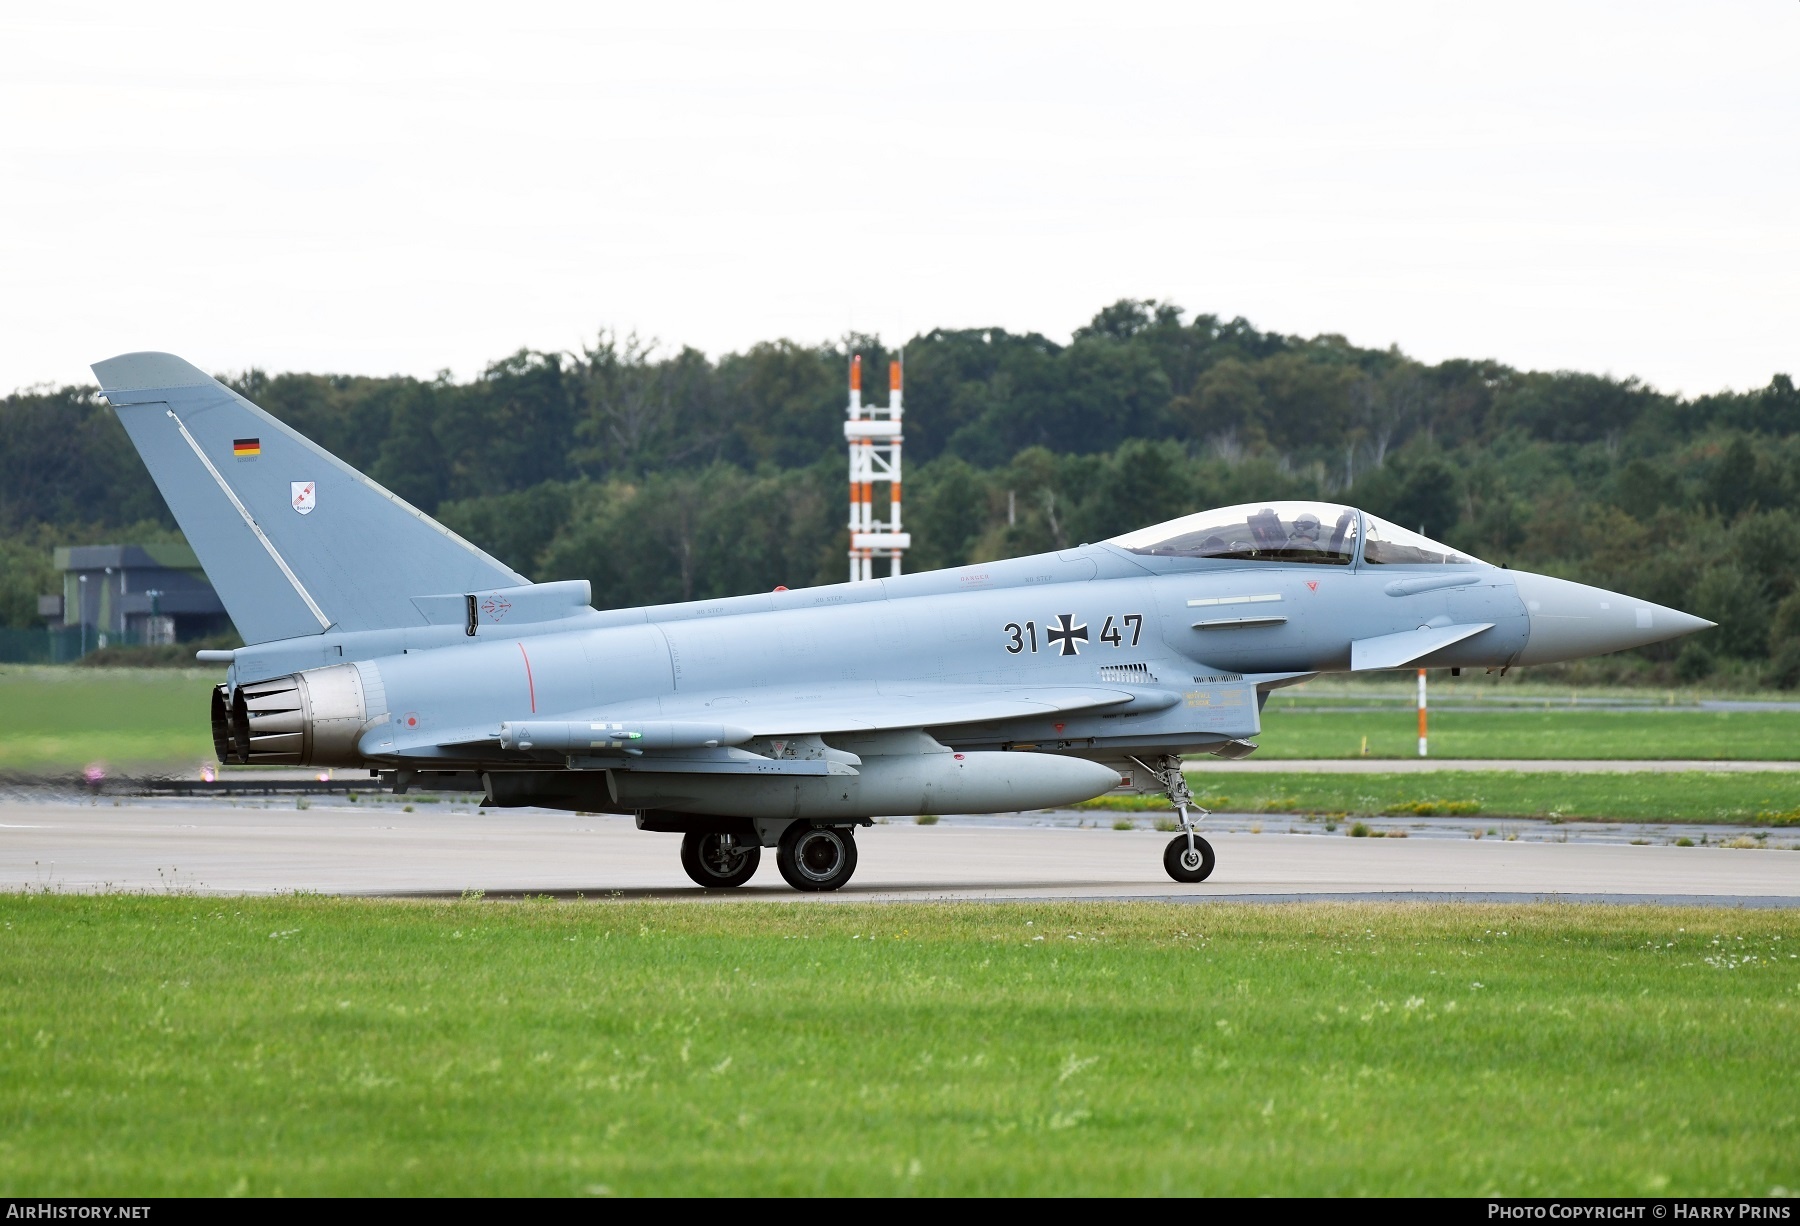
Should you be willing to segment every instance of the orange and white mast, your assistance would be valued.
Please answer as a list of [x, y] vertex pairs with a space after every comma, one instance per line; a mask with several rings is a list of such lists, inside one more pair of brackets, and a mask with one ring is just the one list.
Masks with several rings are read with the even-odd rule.
[[[897, 359], [890, 363], [888, 403], [886, 407], [862, 404], [860, 354], [851, 359], [849, 401], [845, 431], [849, 454], [850, 513], [848, 522], [850, 582], [874, 579], [874, 560], [889, 559], [891, 576], [901, 575], [903, 553], [910, 545], [910, 535], [901, 529], [901, 465], [903, 404], [902, 363]], [[875, 517], [874, 486], [880, 482], [888, 485], [887, 514], [883, 520]]]
[[1428, 747], [1427, 680], [1427, 670], [1421, 667], [1417, 672], [1418, 755], [1422, 758], [1428, 756]]
[[897, 538], [891, 552], [892, 562], [891, 575], [898, 577], [902, 572], [901, 560], [905, 549], [910, 545], [910, 534], [902, 533], [902, 476], [901, 465], [902, 437], [900, 430], [903, 414], [903, 365], [899, 356], [890, 360], [889, 387], [889, 416], [895, 427], [888, 463], [889, 493], [889, 509], [888, 530]]

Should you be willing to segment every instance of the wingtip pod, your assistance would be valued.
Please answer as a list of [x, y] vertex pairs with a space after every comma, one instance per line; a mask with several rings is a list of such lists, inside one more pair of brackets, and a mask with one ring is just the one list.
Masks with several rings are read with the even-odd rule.
[[202, 386], [214, 383], [212, 377], [178, 356], [159, 351], [143, 351], [119, 355], [93, 363], [90, 367], [104, 392]]

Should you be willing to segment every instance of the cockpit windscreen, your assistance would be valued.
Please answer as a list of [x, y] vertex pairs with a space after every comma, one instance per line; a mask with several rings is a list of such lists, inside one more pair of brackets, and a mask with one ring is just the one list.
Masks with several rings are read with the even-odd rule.
[[1113, 538], [1107, 543], [1144, 555], [1346, 565], [1354, 557], [1358, 523], [1357, 511], [1343, 506], [1316, 502], [1282, 501], [1237, 506], [1201, 512]]
[[1487, 565], [1479, 560], [1414, 532], [1406, 530], [1372, 515], [1365, 514], [1367, 534], [1364, 550], [1364, 561], [1370, 564], [1406, 564]]

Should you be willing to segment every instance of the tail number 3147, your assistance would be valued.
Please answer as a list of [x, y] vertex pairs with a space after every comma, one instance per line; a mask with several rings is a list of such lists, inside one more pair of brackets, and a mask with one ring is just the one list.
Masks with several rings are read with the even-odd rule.
[[[1134, 613], [1120, 616], [1107, 615], [1097, 640], [1113, 648], [1137, 646], [1141, 638], [1143, 615]], [[1006, 652], [1016, 655], [1024, 652], [1037, 653], [1040, 648], [1040, 628], [1035, 621], [1005, 623], [1003, 627]], [[1046, 637], [1053, 648], [1060, 648], [1062, 655], [1078, 654], [1068, 649], [1077, 643], [1070, 633], [1070, 618], [1058, 617], [1056, 626], [1047, 627]], [[1087, 639], [1086, 626], [1076, 626], [1074, 632], [1082, 642]]]

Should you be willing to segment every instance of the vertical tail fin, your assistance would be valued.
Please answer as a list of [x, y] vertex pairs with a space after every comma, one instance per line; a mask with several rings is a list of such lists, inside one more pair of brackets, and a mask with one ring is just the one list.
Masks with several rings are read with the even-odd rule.
[[92, 366], [99, 382], [244, 639], [251, 644], [336, 630], [350, 631], [424, 624], [412, 597], [520, 585], [530, 582], [177, 356], [148, 352], [120, 355]]

